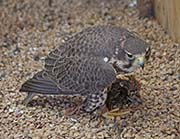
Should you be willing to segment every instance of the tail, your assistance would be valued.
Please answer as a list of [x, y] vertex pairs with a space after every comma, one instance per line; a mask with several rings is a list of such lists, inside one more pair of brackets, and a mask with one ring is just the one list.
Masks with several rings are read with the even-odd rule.
[[33, 76], [34, 77], [30, 79], [25, 82], [21, 87], [19, 91], [22, 92], [26, 92], [30, 93], [30, 92], [34, 93], [47, 94], [54, 94], [52, 95], [59, 94], [60, 92], [60, 90], [55, 83], [54, 83], [49, 79], [43, 76], [43, 71], [39, 72]]

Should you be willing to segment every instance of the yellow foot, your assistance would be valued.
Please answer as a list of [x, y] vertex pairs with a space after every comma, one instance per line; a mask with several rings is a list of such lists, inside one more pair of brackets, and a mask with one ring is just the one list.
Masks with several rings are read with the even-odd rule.
[[122, 111], [121, 112], [119, 108], [115, 108], [117, 109], [114, 109], [103, 114], [101, 115], [105, 118], [110, 119], [114, 119], [116, 117], [121, 117], [123, 115], [130, 113], [130, 110]]
[[121, 80], [129, 80], [129, 78], [127, 76], [119, 74], [119, 75], [116, 76], [116, 79]]

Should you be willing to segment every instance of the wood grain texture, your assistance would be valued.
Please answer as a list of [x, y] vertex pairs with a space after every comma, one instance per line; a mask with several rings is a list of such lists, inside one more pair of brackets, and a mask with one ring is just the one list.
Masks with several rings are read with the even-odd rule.
[[153, 0], [154, 10], [155, 16], [161, 25], [164, 27], [168, 34], [170, 34], [174, 40], [180, 43], [180, 0]]

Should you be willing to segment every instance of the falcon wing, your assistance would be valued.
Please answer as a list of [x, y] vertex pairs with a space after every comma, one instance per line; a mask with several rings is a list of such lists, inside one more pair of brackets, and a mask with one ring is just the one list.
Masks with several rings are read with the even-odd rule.
[[104, 62], [102, 58], [96, 57], [90, 57], [81, 56], [83, 57], [73, 56], [65, 57], [61, 56], [57, 57], [53, 51], [45, 61], [45, 70], [50, 78], [54, 81], [60, 90], [62, 90], [63, 94], [84, 94], [94, 92], [98, 90], [102, 90], [110, 84], [115, 80], [115, 72], [113, 68], [110, 64]]

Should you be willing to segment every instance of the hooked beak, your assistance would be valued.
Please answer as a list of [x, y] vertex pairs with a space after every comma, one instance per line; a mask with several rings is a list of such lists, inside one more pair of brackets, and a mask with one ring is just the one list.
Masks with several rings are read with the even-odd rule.
[[137, 63], [143, 70], [144, 68], [145, 59], [144, 56], [139, 56], [141, 57], [137, 57]]

